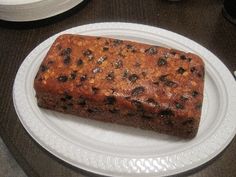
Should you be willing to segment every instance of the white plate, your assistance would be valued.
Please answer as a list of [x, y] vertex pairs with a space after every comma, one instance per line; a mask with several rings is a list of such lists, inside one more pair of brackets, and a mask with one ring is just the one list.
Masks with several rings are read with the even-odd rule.
[[83, 1], [84, 0], [0, 0], [0, 18], [1, 20], [14, 21], [29, 21], [38, 20], [54, 16], [64, 12], [74, 7]]
[[235, 106], [236, 108], [236, 86], [235, 81], [231, 74], [221, 61], [213, 54], [205, 48], [193, 41], [175, 33], [162, 29], [143, 25], [126, 23], [98, 23], [72, 28], [61, 33], [70, 33], [90, 35], [106, 36], [137, 41], [152, 44], [170, 47], [195, 53], [202, 57], [206, 66], [205, 86], [204, 95], [203, 112], [199, 131], [196, 138], [188, 141], [157, 133], [114, 124], [99, 122], [62, 114], [52, 111], [41, 109], [37, 106], [33, 86], [33, 81], [40, 64], [49, 48], [52, 43], [59, 34], [57, 34], [48, 39], [35, 48], [26, 58], [19, 69], [14, 83], [13, 96], [15, 108], [20, 120], [27, 131], [40, 145], [59, 158], [77, 167], [100, 174], [119, 176], [157, 176], [170, 175], [186, 171], [196, 167], [210, 160], [222, 151], [230, 142], [234, 136], [236, 131]]

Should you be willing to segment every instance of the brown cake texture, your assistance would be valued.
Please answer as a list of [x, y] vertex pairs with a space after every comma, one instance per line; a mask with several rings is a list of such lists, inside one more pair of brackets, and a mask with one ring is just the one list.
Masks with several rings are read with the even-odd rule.
[[193, 138], [197, 133], [201, 115], [201, 110], [203, 99], [204, 77], [204, 63], [200, 57], [192, 53], [186, 53], [182, 51], [129, 41], [102, 37], [97, 37], [67, 34], [63, 34], [57, 38], [50, 48], [39, 69], [34, 81], [34, 86], [36, 93], [37, 102], [40, 107], [71, 114], [86, 118], [136, 127], [185, 138]]

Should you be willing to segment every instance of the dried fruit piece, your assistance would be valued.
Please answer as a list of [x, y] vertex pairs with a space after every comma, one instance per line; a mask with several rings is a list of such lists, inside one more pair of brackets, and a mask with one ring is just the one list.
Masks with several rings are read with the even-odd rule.
[[116, 98], [113, 96], [107, 96], [104, 101], [106, 105], [107, 104], [110, 105], [114, 105], [116, 102]]
[[174, 114], [172, 110], [170, 109], [162, 109], [164, 110], [160, 110], [159, 115], [161, 118], [172, 117], [174, 116]]
[[86, 49], [88, 50], [83, 51], [83, 55], [87, 57], [89, 60], [90, 61], [94, 59], [94, 57], [91, 50], [90, 49]]
[[59, 76], [57, 79], [59, 82], [66, 82], [68, 79], [68, 77], [64, 75]]
[[129, 44], [126, 45], [127, 49], [131, 49], [133, 46]]
[[173, 81], [169, 80], [168, 79], [165, 83], [166, 86], [171, 87], [177, 87], [179, 85]]
[[41, 72], [46, 72], [44, 71], [48, 70], [48, 67], [44, 65], [41, 65], [40, 68]]
[[85, 81], [87, 79], [87, 75], [83, 75], [80, 77], [80, 81]]
[[81, 95], [77, 101], [77, 104], [83, 106], [87, 105], [86, 104], [86, 99], [82, 96]]
[[173, 55], [176, 55], [176, 51], [172, 49], [171, 49], [169, 53]]
[[131, 100], [131, 104], [139, 111], [143, 111], [143, 105], [140, 101], [136, 100]]
[[166, 75], [161, 75], [159, 78], [160, 81], [164, 82], [168, 80], [167, 78], [168, 74]]
[[86, 56], [88, 56], [92, 54], [92, 51], [90, 49], [86, 49], [88, 50], [83, 51], [83, 55]]
[[188, 97], [183, 95], [180, 97], [180, 100], [185, 101], [189, 100], [188, 99]]
[[146, 101], [147, 103], [152, 105], [155, 106], [159, 106], [159, 104], [152, 98], [148, 98]]
[[177, 73], [182, 74], [186, 71], [184, 68], [180, 67], [179, 68], [177, 71]]
[[151, 47], [145, 50], [145, 52], [146, 54], [151, 55], [157, 54], [157, 50], [156, 47]]
[[104, 46], [103, 49], [103, 51], [108, 51], [109, 49], [109, 47], [108, 46]]
[[113, 44], [116, 46], [122, 44], [124, 42], [122, 40], [116, 39], [114, 41], [113, 39]]
[[157, 66], [162, 66], [167, 65], [167, 60], [165, 58], [161, 57], [160, 57], [157, 63], [159, 65]]
[[131, 74], [128, 78], [130, 82], [134, 83], [134, 81], [135, 83], [138, 78], [139, 80], [139, 77], [135, 74]]
[[107, 56], [103, 55], [105, 56], [100, 57], [97, 62], [98, 64], [102, 64], [107, 58]]
[[70, 75], [70, 79], [74, 80], [75, 79], [77, 75], [77, 71], [73, 71]]
[[117, 60], [114, 64], [115, 69], [121, 68], [123, 65], [123, 61], [121, 60]]
[[176, 102], [175, 105], [176, 108], [179, 109], [184, 109], [184, 106], [180, 103]]
[[90, 61], [94, 59], [94, 56], [92, 54], [88, 56], [89, 61]]
[[123, 78], [127, 78], [129, 73], [128, 70], [125, 70], [123, 74]]
[[190, 70], [193, 74], [196, 70], [196, 68], [195, 67], [191, 67]]
[[193, 98], [194, 97], [198, 96], [199, 93], [197, 91], [193, 91], [192, 94]]
[[195, 67], [191, 67], [190, 69], [191, 73], [192, 73], [200, 78], [204, 76], [204, 68], [199, 69], [199, 70]]
[[108, 73], [106, 77], [107, 80], [114, 80], [114, 72], [112, 71]]
[[79, 58], [77, 61], [77, 66], [79, 66], [83, 64], [83, 60]]
[[203, 76], [201, 75], [203, 74], [199, 73], [196, 75], [200, 78]]
[[92, 90], [93, 94], [97, 94], [99, 90], [100, 89], [96, 87], [92, 87]]
[[167, 75], [163, 75], [159, 77], [159, 80], [164, 83], [164, 85], [168, 86], [169, 87], [176, 87], [179, 85], [173, 81], [172, 81], [167, 78], [168, 74]]
[[65, 55], [63, 61], [63, 63], [67, 65], [68, 64], [70, 63], [71, 59], [69, 55]]
[[141, 86], [134, 88], [131, 92], [132, 97], [133, 96], [136, 96], [144, 92], [145, 90], [146, 89], [142, 86]]
[[114, 109], [109, 109], [109, 113], [110, 112], [114, 114], [115, 113], [119, 113], [121, 111], [119, 109], [113, 108]]
[[134, 53], [135, 51], [136, 53], [136, 51], [135, 47], [129, 44], [126, 45], [126, 46], [128, 50]]
[[65, 48], [67, 49], [63, 49], [60, 54], [62, 56], [67, 56], [71, 54], [72, 50], [71, 48]]
[[99, 67], [97, 67], [92, 70], [92, 71], [94, 74], [102, 72], [102, 69]]
[[155, 81], [152, 83], [156, 85], [159, 86], [160, 82], [158, 81]]
[[67, 100], [71, 100], [73, 97], [66, 92], [64, 92], [64, 98]]
[[180, 59], [185, 60], [187, 59], [185, 55], [183, 53], [181, 56], [180, 54]]

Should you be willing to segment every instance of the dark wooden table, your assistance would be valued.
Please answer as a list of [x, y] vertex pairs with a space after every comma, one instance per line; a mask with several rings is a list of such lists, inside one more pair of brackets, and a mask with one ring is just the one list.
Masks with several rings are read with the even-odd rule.
[[[179, 2], [170, 2], [166, 0], [151, 0], [147, 1], [137, 0], [90, 0], [83, 3], [77, 7], [66, 13], [50, 19], [31, 23], [11, 23], [0, 21], [0, 124], [0, 134], [13, 155], [24, 170], [30, 177], [43, 177], [96, 176], [94, 174], [75, 168], [53, 156], [37, 144], [24, 129], [19, 120], [13, 107], [12, 92], [13, 82], [17, 71], [20, 65], [29, 52], [35, 48], [40, 43], [52, 35], [63, 30], [80, 25], [97, 22], [131, 22], [145, 24], [159, 27], [176, 32], [194, 40], [210, 50], [221, 59], [231, 72], [236, 68], [236, 26], [230, 23], [221, 14], [223, 0], [183, 0]], [[236, 137], [224, 152], [207, 164], [184, 175], [188, 175], [196, 177], [200, 176], [219, 177], [225, 176], [230, 177], [236, 176]]]

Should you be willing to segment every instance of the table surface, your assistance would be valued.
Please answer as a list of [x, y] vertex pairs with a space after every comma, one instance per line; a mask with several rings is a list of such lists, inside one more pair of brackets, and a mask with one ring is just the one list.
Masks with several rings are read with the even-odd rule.
[[[30, 177], [52, 177], [99, 176], [74, 167], [73, 167], [50, 154], [36, 143], [24, 129], [19, 120], [13, 107], [12, 94], [12, 89], [15, 76], [20, 65], [26, 56], [39, 44], [46, 39], [54, 34], [69, 28], [85, 24], [100, 22], [129, 22], [145, 24], [162, 28], [181, 34], [197, 42], [207, 48], [222, 60], [232, 73], [236, 66], [236, 26], [227, 21], [222, 15], [223, 0], [183, 0], [179, 2], [170, 2], [166, 0], [151, 0], [147, 1], [143, 0], [87, 0], [72, 10], [56, 17], [41, 21], [26, 23], [12, 23], [0, 21], [0, 115], [0, 135], [19, 164]], [[208, 163], [183, 175], [195, 177], [207, 176], [218, 177], [225, 176], [230, 177], [236, 176], [236, 146], [236, 139], [235, 137], [226, 150], [214, 159]]]

